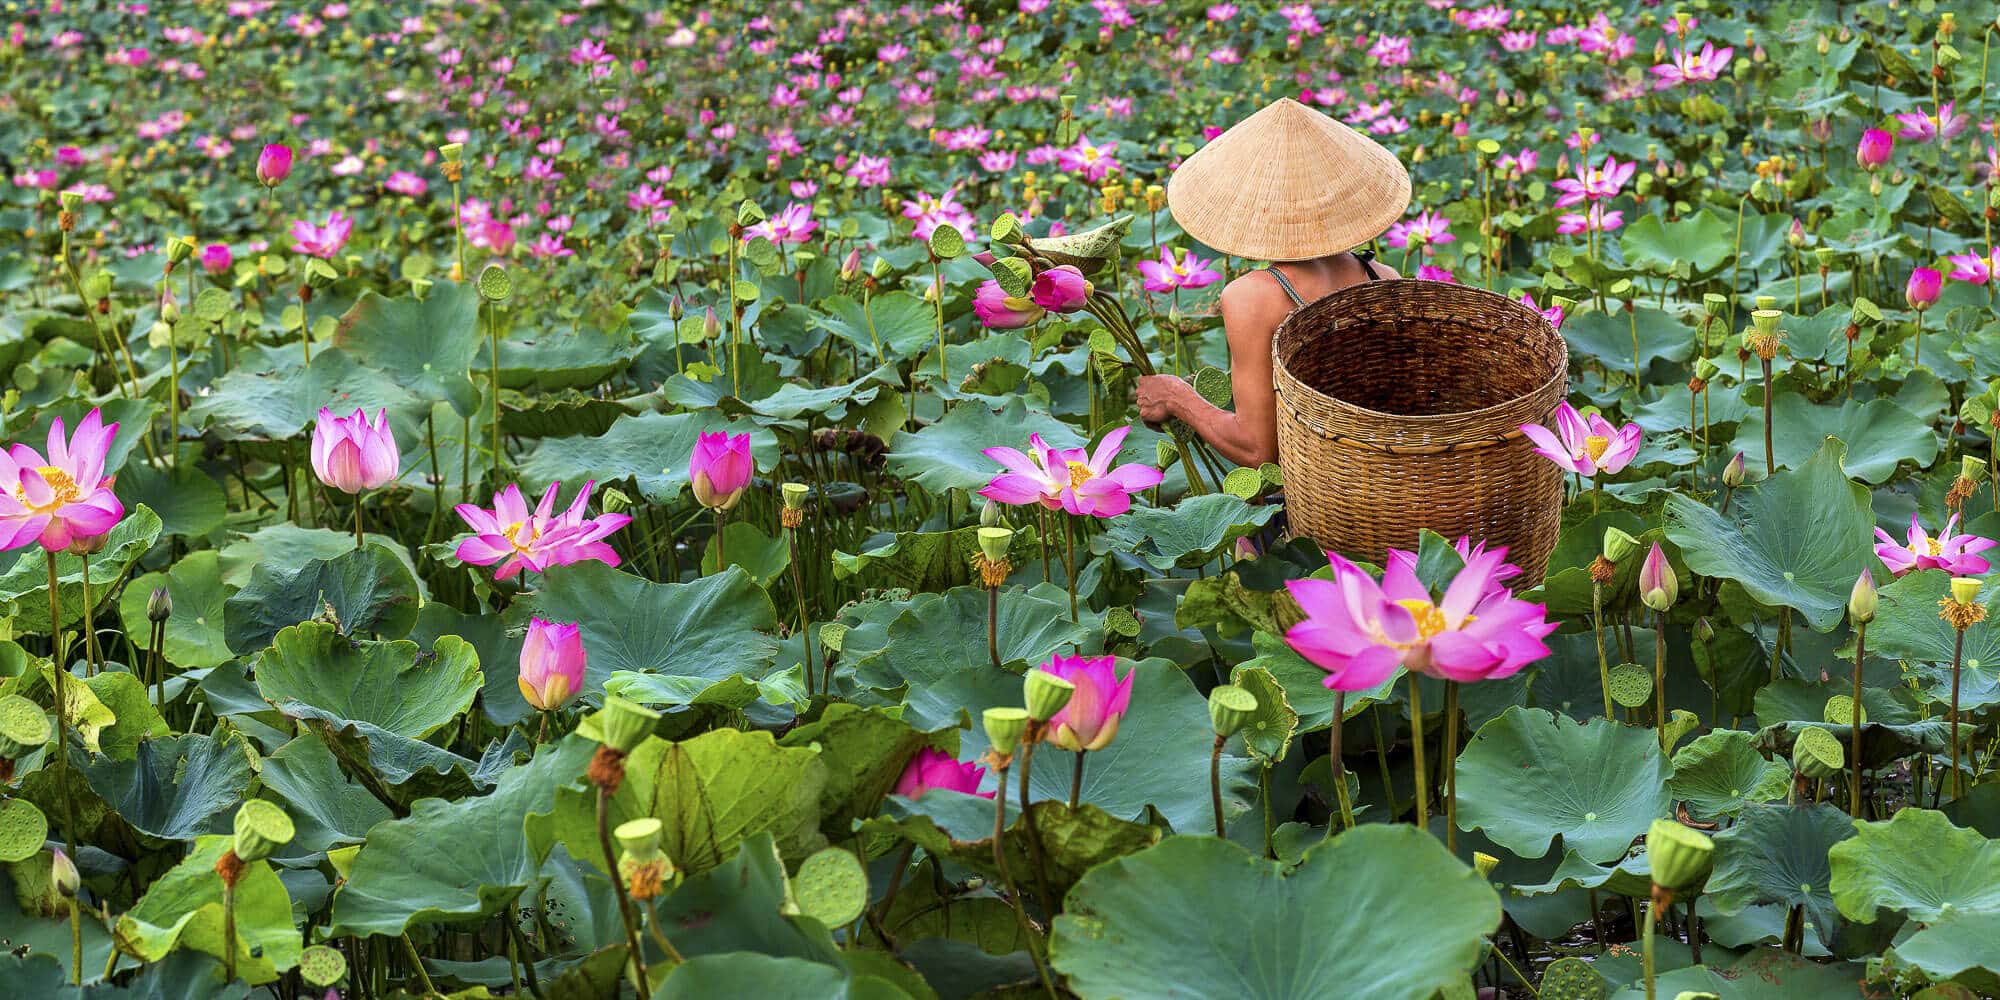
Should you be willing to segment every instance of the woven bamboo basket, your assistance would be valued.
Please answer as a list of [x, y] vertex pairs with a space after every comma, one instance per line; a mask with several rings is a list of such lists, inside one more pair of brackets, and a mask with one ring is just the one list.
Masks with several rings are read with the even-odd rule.
[[1279, 328], [1273, 340], [1280, 459], [1290, 530], [1348, 556], [1380, 564], [1388, 548], [1414, 549], [1421, 528], [1504, 546], [1523, 571], [1516, 588], [1540, 581], [1559, 532], [1563, 484], [1560, 469], [1536, 453], [1519, 428], [1523, 423], [1547, 423], [1567, 389], [1567, 346], [1537, 310], [1493, 292], [1450, 283], [1404, 279], [1356, 284], [1295, 310]]

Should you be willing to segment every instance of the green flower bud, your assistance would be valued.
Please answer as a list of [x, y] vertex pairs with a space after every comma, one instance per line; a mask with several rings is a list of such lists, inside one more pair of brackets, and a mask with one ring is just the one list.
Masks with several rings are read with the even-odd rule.
[[619, 696], [607, 696], [604, 707], [596, 716], [600, 740], [606, 747], [628, 754], [652, 733], [654, 725], [661, 717], [660, 713]]
[[1644, 839], [1654, 884], [1670, 891], [1684, 889], [1699, 883], [1707, 877], [1711, 866], [1715, 842], [1707, 835], [1670, 819], [1654, 819]]
[[980, 527], [997, 527], [1002, 526], [1002, 512], [999, 505], [990, 499], [986, 499], [982, 505], [980, 515]]
[[1020, 744], [1029, 721], [1026, 709], [1011, 707], [995, 707], [986, 709], [982, 715], [982, 722], [990, 744], [995, 753], [1005, 756], [1011, 755]]
[[279, 848], [291, 842], [295, 834], [294, 824], [283, 808], [272, 802], [262, 799], [248, 799], [239, 809], [235, 816], [233, 827], [234, 841], [232, 850], [239, 859], [245, 862], [254, 862], [268, 858]]
[[168, 588], [163, 586], [154, 587], [147, 601], [146, 612], [148, 620], [154, 623], [163, 622], [171, 618], [173, 611], [173, 602]]
[[1601, 553], [1606, 560], [1615, 563], [1621, 562], [1636, 551], [1638, 546], [1637, 540], [1627, 532], [1615, 527], [1605, 529], [1601, 550]]
[[989, 562], [997, 563], [1006, 559], [1014, 531], [1003, 527], [982, 527], [977, 530], [977, 541], [981, 552]]
[[1028, 671], [1024, 679], [1024, 699], [1029, 717], [1038, 722], [1046, 721], [1062, 710], [1068, 703], [1075, 692], [1075, 684], [1037, 668]]
[[1721, 477], [1724, 485], [1732, 489], [1739, 487], [1746, 481], [1746, 461], [1744, 453], [1738, 451], [1726, 465]]
[[80, 888], [80, 873], [69, 855], [62, 848], [55, 848], [52, 852], [51, 877], [60, 895], [65, 899], [75, 899]]
[[44, 710], [32, 701], [19, 695], [9, 695], [0, 699], [0, 756], [11, 760], [20, 758], [45, 745], [50, 737], [50, 723]]
[[795, 482], [786, 482], [781, 485], [780, 490], [783, 504], [787, 509], [798, 510], [803, 508], [811, 489], [807, 484]]
[[1799, 732], [1792, 751], [1793, 769], [1810, 780], [1823, 780], [1840, 773], [1846, 765], [1843, 743], [1828, 730], [1810, 725]]
[[1707, 643], [1713, 640], [1716, 632], [1712, 622], [1705, 616], [1697, 618], [1692, 630], [1693, 637], [1697, 642]]
[[1879, 607], [1879, 595], [1870, 571], [1863, 569], [1852, 588], [1847, 606], [1851, 624], [1857, 626], [1863, 625], [1873, 620]]
[[1227, 738], [1239, 730], [1259, 708], [1256, 696], [1246, 689], [1232, 684], [1223, 684], [1211, 690], [1208, 701], [1209, 713], [1214, 731], [1218, 737]]

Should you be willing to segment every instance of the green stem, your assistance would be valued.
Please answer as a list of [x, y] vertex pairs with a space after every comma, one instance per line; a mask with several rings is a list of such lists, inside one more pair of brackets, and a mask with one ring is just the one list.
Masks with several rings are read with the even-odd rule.
[[1655, 952], [1654, 941], [1657, 913], [1663, 893], [1656, 887], [1646, 911], [1643, 927], [1643, 966], [1647, 1000], [1656, 1000], [1655, 967]]
[[1593, 599], [1593, 627], [1599, 664], [1601, 685], [1605, 718], [1609, 720], [1614, 718], [1612, 700], [1609, 684], [1608, 665], [1603, 632], [1603, 584], [1593, 581], [1592, 595]]
[[1226, 838], [1220, 782], [1219, 763], [1222, 750], [1226, 742], [1226, 736], [1216, 735], [1213, 742], [1210, 765], [1211, 800], [1217, 838]]
[[1068, 589], [1070, 616], [1072, 623], [1077, 623], [1079, 616], [1076, 590], [1077, 586], [1078, 568], [1075, 561], [1074, 540], [1071, 520], [1067, 517], [1062, 517], [1064, 535], [1065, 551], [1065, 561], [1068, 578]]
[[[67, 750], [67, 663], [62, 634], [56, 556], [55, 552], [45, 550], [50, 608], [56, 727], [57, 738], [55, 752], [57, 769], [66, 769], [69, 765]], [[76, 858], [75, 835], [75, 813], [69, 783], [59, 775], [58, 783], [64, 803], [64, 826], [66, 849], [71, 858]]]
[[237, 953], [237, 932], [235, 906], [235, 887], [232, 881], [225, 880], [223, 886], [223, 902], [225, 983], [233, 983], [237, 977], [236, 957]]
[[1073, 811], [1079, 807], [1081, 786], [1085, 770], [1087, 751], [1079, 750], [1075, 756], [1072, 772], [1072, 782], [1068, 804], [1069, 809]]
[[[1354, 825], [1351, 797], [1348, 789], [1343, 759], [1344, 707], [1346, 692], [1336, 690], [1329, 733], [1329, 761], [1333, 775], [1337, 800], [1339, 805], [1342, 831], [1352, 829]], [[1394, 798], [1385, 784], [1385, 795]], [[1332, 824], [1329, 823], [1329, 838], [1332, 834]]]
[[1955, 642], [1952, 669], [1952, 686], [1950, 711], [1952, 762], [1952, 780], [1954, 801], [1964, 796], [1963, 775], [1960, 769], [1961, 750], [1960, 733], [1960, 692], [1965, 629], [1955, 629]]
[[636, 928], [632, 905], [619, 872], [615, 853], [612, 849], [608, 813], [609, 794], [601, 784], [597, 789], [596, 812], [596, 829], [607, 875], [613, 886], [625, 933], [632, 975], [640, 997], [650, 997], [651, 991], [647, 976], [643, 952]]
[[406, 931], [400, 937], [413, 968], [422, 986], [425, 997], [438, 996], [438, 991], [430, 978], [422, 960], [421, 955]]
[[1851, 746], [1850, 817], [1857, 820], [1862, 819], [1862, 764], [1861, 745], [1862, 707], [1861, 703], [1863, 667], [1868, 623], [1862, 622], [1856, 626], [1856, 651], [1852, 679]]
[[1005, 857], [1004, 842], [1007, 766], [1002, 765], [998, 770], [1000, 792], [995, 797], [995, 814], [992, 841], [995, 866], [1004, 886], [1022, 936], [1049, 1000], [1054, 1000], [1058, 995], [1035, 940], [1035, 933], [1026, 915], [1021, 900], [1022, 894], [1011, 875]]
[[1424, 724], [1418, 673], [1410, 673], [1409, 684], [1415, 779], [1415, 803], [1417, 826], [1422, 830], [1428, 830], [1428, 793], [1424, 738]]
[[[1021, 754], [1021, 770], [1018, 785], [1019, 806], [1029, 843], [1029, 852], [1034, 871], [1038, 899], [1045, 914], [1054, 914], [1053, 899], [1049, 893], [1045, 859], [1036, 819], [1030, 807], [1029, 791], [1032, 757], [1042, 737], [1043, 723], [1031, 720]], [[1006, 790], [1001, 786], [995, 798], [1003, 798]]]
[[1671, 751], [1668, 742], [1665, 688], [1665, 624], [1664, 613], [1655, 611], [1656, 659], [1654, 674], [1655, 714], [1655, 724], [1659, 731], [1659, 737], [1663, 756], [1670, 756]]
[[[80, 986], [82, 981], [83, 958], [80, 911], [80, 901], [73, 897], [68, 900], [69, 919], [72, 938], [72, 983]], [[233, 970], [233, 911], [230, 907], [231, 891], [225, 887], [225, 921], [231, 945], [230, 956], [230, 966]]]
[[1458, 729], [1457, 713], [1458, 705], [1458, 683], [1454, 681], [1445, 681], [1445, 742], [1443, 766], [1445, 770], [1447, 835], [1447, 850], [1456, 853], [1455, 828], [1456, 804], [1455, 797], [1455, 760], [1457, 753]]
[[498, 346], [499, 328], [494, 314], [495, 306], [488, 304], [486, 310], [490, 357], [490, 383], [493, 396], [492, 401], [491, 437], [492, 447], [492, 482], [497, 485], [500, 478], [500, 469], [503, 452], [500, 425], [500, 372], [498, 358]]

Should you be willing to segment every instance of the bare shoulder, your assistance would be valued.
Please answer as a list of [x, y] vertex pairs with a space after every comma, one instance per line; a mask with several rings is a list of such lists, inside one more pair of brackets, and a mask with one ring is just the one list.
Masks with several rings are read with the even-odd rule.
[[1220, 296], [1220, 305], [1232, 336], [1255, 331], [1265, 333], [1274, 328], [1292, 308], [1290, 300], [1273, 276], [1254, 270], [1238, 276], [1227, 285]]
[[1372, 269], [1373, 274], [1380, 279], [1393, 279], [1401, 276], [1395, 268], [1378, 258], [1368, 262], [1368, 266]]

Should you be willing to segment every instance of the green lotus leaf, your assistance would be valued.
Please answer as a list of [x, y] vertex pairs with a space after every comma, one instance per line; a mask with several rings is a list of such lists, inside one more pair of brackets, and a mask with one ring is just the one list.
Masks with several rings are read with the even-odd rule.
[[226, 599], [235, 591], [221, 580], [218, 552], [206, 549], [189, 553], [165, 572], [152, 572], [134, 578], [125, 588], [119, 603], [119, 615], [129, 637], [149, 636], [152, 624], [146, 615], [151, 594], [155, 588], [165, 586], [174, 606], [167, 621], [163, 653], [167, 662], [190, 670], [214, 667], [233, 657], [224, 632]]
[[223, 525], [227, 512], [227, 496], [216, 479], [192, 467], [167, 472], [139, 462], [118, 473], [114, 491], [129, 509], [144, 504], [162, 519], [162, 534], [194, 538], [206, 536]]
[[[943, 592], [951, 588], [979, 582], [980, 578], [973, 565], [973, 557], [978, 553], [976, 524], [948, 531], [914, 531], [874, 536], [852, 554], [836, 550], [831, 555], [836, 580], [855, 579], [867, 587], [899, 587], [914, 591]], [[1040, 550], [1033, 526], [1017, 528], [1008, 546], [1008, 560], [1019, 569], [1038, 563]]]
[[[1040, 410], [1030, 409], [1023, 396], [1011, 399], [997, 412], [983, 403], [970, 401], [955, 407], [941, 419], [913, 433], [899, 432], [889, 440], [888, 471], [937, 494], [951, 488], [976, 492], [1002, 471], [1001, 465], [982, 454], [985, 448], [1002, 446], [1028, 451], [1030, 430], [1039, 432], [1050, 447], [1059, 449], [1079, 447], [1087, 443], [1074, 430]], [[1144, 455], [1128, 441], [1120, 456], [1120, 462], [1151, 460], [1150, 448]]]
[[1460, 758], [1457, 775], [1459, 826], [1465, 830], [1479, 829], [1498, 844], [1525, 858], [1543, 857], [1555, 835], [1590, 862], [1608, 862], [1623, 856], [1634, 838], [1644, 833], [1653, 819], [1668, 816], [1671, 798], [1664, 784], [1672, 771], [1661, 755], [1657, 736], [1648, 730], [1623, 726], [1599, 718], [1583, 724], [1542, 710], [1513, 707], [1477, 730]]
[[[1773, 949], [1757, 949], [1728, 967], [1689, 966], [1660, 974], [1655, 985], [1660, 996], [1673, 997], [1685, 991], [1707, 992], [1733, 1000], [1797, 1000], [1804, 997], [1829, 1000], [1860, 1000], [1867, 995], [1862, 992], [1863, 973], [1860, 966], [1845, 964], [1825, 964]], [[1611, 1000], [1642, 1000], [1646, 995], [1644, 982], [1634, 982], [1613, 995]]]
[[[759, 587], [769, 588], [790, 566], [790, 547], [782, 531], [777, 537], [766, 534], [762, 528], [748, 521], [737, 520], [727, 523], [723, 533], [724, 545], [721, 554], [731, 567], [740, 568]], [[712, 540], [703, 551], [702, 573], [705, 577], [717, 573], [718, 551]]]
[[265, 699], [291, 717], [358, 721], [410, 739], [423, 739], [445, 726], [469, 708], [481, 685], [478, 656], [470, 644], [455, 636], [441, 636], [433, 652], [425, 652], [411, 640], [353, 642], [329, 624], [309, 622], [279, 631], [270, 647], [257, 656], [254, 671], [258, 688]]
[[852, 975], [841, 967], [800, 959], [745, 953], [702, 955], [674, 968], [653, 992], [654, 1000], [697, 1000], [714, 997], [758, 997], [767, 1000], [911, 1000], [910, 995], [887, 979], [863, 975]]
[[325, 742], [312, 734], [294, 738], [263, 759], [260, 774], [264, 786], [282, 798], [295, 825], [296, 837], [281, 854], [281, 860], [322, 852], [334, 847], [362, 843], [372, 826], [393, 816], [390, 810], [358, 784], [348, 780]]
[[1695, 816], [1706, 821], [1736, 815], [1752, 804], [1785, 799], [1791, 784], [1791, 769], [1784, 759], [1768, 759], [1756, 749], [1755, 735], [1744, 731], [1720, 730], [1703, 735], [1673, 754], [1673, 774], [1668, 786], [1674, 798], [1685, 802]]
[[246, 586], [225, 600], [224, 631], [229, 647], [239, 654], [254, 653], [270, 645], [281, 630], [307, 622], [324, 621], [329, 612], [341, 636], [359, 636], [372, 633], [393, 639], [408, 633], [417, 613], [418, 591], [415, 579], [396, 554], [382, 546], [372, 545], [328, 559], [311, 559], [294, 571], [275, 564], [258, 565]]
[[1693, 355], [1696, 329], [1687, 321], [1649, 306], [1639, 306], [1634, 317], [1621, 310], [1615, 314], [1592, 310], [1567, 317], [1560, 330], [1573, 358], [1589, 358], [1610, 370], [1628, 375], [1634, 370], [1634, 325], [1635, 319], [1638, 343], [1638, 368], [1649, 369], [1656, 361], [1685, 362]]
[[1618, 242], [1627, 262], [1635, 266], [1661, 271], [1673, 271], [1680, 263], [1690, 264], [1696, 274], [1713, 273], [1734, 256], [1733, 223], [1704, 208], [1694, 214], [1669, 222], [1657, 213], [1643, 213], [1619, 234]]
[[429, 401], [448, 401], [461, 417], [474, 414], [479, 396], [467, 373], [470, 368], [484, 368], [483, 335], [479, 323], [479, 297], [470, 284], [446, 282], [420, 300], [385, 297], [370, 288], [340, 318], [332, 343], [366, 367], [382, 372], [416, 396]]
[[210, 392], [196, 396], [182, 415], [190, 426], [207, 428], [226, 441], [291, 441], [312, 424], [319, 410], [337, 403], [345, 413], [359, 407], [372, 415], [381, 407], [390, 410], [394, 423], [407, 426], [420, 423], [429, 405], [383, 370], [365, 365], [342, 349], [332, 348], [315, 351], [310, 365], [263, 371], [241, 366], [215, 379]]
[[1347, 832], [1312, 850], [1291, 873], [1229, 842], [1180, 836], [1092, 871], [1074, 888], [1053, 927], [1050, 961], [1084, 1000], [1125, 996], [1276, 998], [1347, 995], [1383, 1000], [1423, 1000], [1461, 978], [1482, 956], [1501, 916], [1500, 901], [1491, 886], [1426, 833], [1407, 826], [1367, 825]]
[[[1949, 752], [1949, 723], [1941, 717], [1926, 718], [1909, 688], [1863, 687], [1862, 697], [1865, 719], [1862, 728], [1862, 755], [1864, 767], [1883, 766], [1898, 758], [1922, 751]], [[1758, 690], [1753, 704], [1759, 725], [1758, 747], [1788, 757], [1799, 733], [1808, 728], [1825, 729], [1846, 746], [1851, 746], [1851, 728], [1847, 724], [1825, 721], [1824, 703], [1831, 695], [1852, 691], [1847, 682], [1813, 684], [1793, 677], [1767, 684]]]
[[[1879, 613], [1868, 629], [1869, 651], [1875, 655], [1921, 661], [1920, 676], [1924, 697], [1935, 704], [1950, 705], [1952, 688], [1952, 662], [1958, 637], [1955, 629], [1939, 615], [1939, 601], [1948, 595], [1950, 574], [1943, 570], [1925, 570], [1911, 573], [1881, 588]], [[1961, 710], [1971, 712], [2000, 702], [2000, 622], [1993, 617], [1993, 606], [2000, 596], [1989, 592], [1985, 603], [1989, 617], [1965, 630], [1960, 658], [1959, 703]]]
[[856, 681], [886, 692], [906, 685], [905, 714], [912, 724], [927, 728], [966, 723], [988, 706], [1020, 703], [1020, 678], [1014, 671], [1041, 664], [1054, 654], [1090, 639], [1090, 626], [1069, 622], [1065, 601], [1050, 590], [1002, 590], [998, 600], [998, 654], [1005, 669], [993, 669], [987, 646], [987, 593], [979, 588], [963, 587], [940, 594], [919, 594], [891, 621], [873, 649], [852, 633], [843, 642], [843, 660], [851, 657]]
[[1232, 671], [1231, 683], [1248, 691], [1255, 697], [1258, 707], [1239, 731], [1243, 736], [1245, 747], [1267, 767], [1283, 760], [1298, 726], [1299, 715], [1288, 703], [1285, 689], [1266, 668], [1240, 665]]
[[[234, 589], [247, 585], [257, 567], [269, 565], [292, 571], [301, 570], [311, 559], [332, 560], [355, 550], [353, 532], [320, 528], [306, 528], [287, 521], [262, 527], [222, 547], [220, 551], [220, 566], [223, 582]], [[392, 552], [417, 583], [419, 596], [427, 593], [414, 561], [402, 543], [392, 536], [370, 532], [367, 536], [369, 548]]]
[[751, 433], [753, 459], [759, 469], [771, 469], [779, 459], [776, 439], [771, 430], [732, 422], [713, 409], [698, 412], [667, 414], [651, 413], [620, 417], [600, 435], [544, 439], [519, 460], [518, 468], [523, 488], [539, 490], [558, 479], [573, 489], [592, 478], [603, 484], [631, 479], [646, 499], [660, 504], [676, 500], [689, 485], [688, 462], [700, 432]]
[[595, 699], [614, 670], [720, 680], [743, 671], [760, 673], [771, 665], [777, 645], [768, 633], [776, 629], [777, 614], [769, 596], [738, 567], [687, 583], [656, 583], [595, 561], [551, 568], [530, 603], [535, 615], [549, 621], [580, 623], [587, 662], [583, 696]]
[[477, 703], [487, 718], [499, 725], [512, 725], [534, 713], [521, 694], [518, 683], [520, 656], [531, 611], [518, 602], [499, 614], [465, 614], [441, 602], [431, 602], [423, 606], [408, 637], [425, 648], [433, 648], [440, 638], [448, 635], [459, 636], [476, 651], [483, 681]]
[[[189, 855], [151, 885], [135, 905], [117, 918], [114, 933], [120, 951], [147, 962], [159, 961], [179, 947], [221, 958], [226, 955], [221, 884], [215, 873], [216, 863], [232, 844], [231, 836], [200, 836]], [[235, 890], [237, 974], [252, 984], [269, 982], [295, 966], [304, 944], [293, 921], [290, 895], [267, 861], [248, 863]]]
[[[499, 344], [499, 381], [503, 389], [537, 388], [546, 392], [570, 388], [593, 388], [631, 363], [644, 348], [628, 330], [609, 332], [586, 326], [539, 332], [516, 330], [501, 337]], [[490, 371], [490, 363], [482, 360], [474, 363], [474, 371]]]
[[192, 841], [201, 835], [227, 832], [231, 815], [251, 781], [251, 761], [244, 745], [235, 738], [190, 734], [139, 742], [134, 760], [98, 759], [86, 764], [83, 772], [91, 788], [127, 823], [144, 836], [160, 841]]
[[876, 358], [878, 363], [904, 360], [919, 356], [938, 339], [934, 308], [917, 296], [901, 291], [893, 291], [857, 301], [845, 295], [837, 295], [822, 301], [825, 314], [813, 314], [811, 321], [850, 344], [865, 357]]
[[1919, 921], [1932, 921], [1954, 911], [2000, 909], [2000, 843], [1953, 824], [1940, 812], [1907, 806], [1885, 822], [1855, 822], [1856, 835], [1835, 845], [1830, 851], [1832, 896], [1841, 914], [1858, 922], [1873, 923], [1879, 910], [1889, 910]]
[[[2000, 972], [2000, 910], [1950, 911], [1925, 924], [1884, 952], [1884, 962], [1913, 966], [1936, 981], [1960, 978], [1975, 970], [1984, 973], [1983, 981], [1989, 985]], [[1968, 991], [1967, 998], [1975, 995]]]
[[[104, 605], [113, 592], [110, 584], [126, 574], [158, 539], [162, 526], [159, 517], [147, 507], [135, 506], [105, 535], [105, 547], [90, 558], [91, 595], [100, 627], [109, 621], [109, 609]], [[10, 616], [14, 634], [48, 634], [50, 626], [47, 557], [39, 545], [18, 550], [11, 559], [0, 553], [0, 564], [10, 567], [0, 572], [0, 610]], [[66, 552], [56, 555], [59, 606], [65, 628], [80, 625], [84, 604], [83, 557]]]
[[929, 747], [948, 753], [956, 752], [956, 731], [922, 732], [889, 709], [837, 703], [829, 705], [819, 719], [796, 726], [780, 738], [780, 746], [816, 748], [826, 776], [819, 806], [822, 829], [832, 841], [851, 833], [854, 822], [872, 816], [883, 798], [893, 790], [905, 768], [919, 750]]
[[[1164, 831], [1154, 824], [1122, 820], [1087, 802], [1072, 811], [1064, 801], [1044, 800], [1032, 803], [1043, 863], [1038, 870], [1029, 846], [1027, 826], [1016, 807], [1018, 798], [1009, 797], [1002, 844], [1009, 872], [1022, 892], [1040, 898], [1041, 887], [1034, 872], [1046, 874], [1048, 900], [1062, 900], [1089, 870], [1110, 861], [1159, 843]], [[1000, 875], [993, 858], [994, 799], [948, 791], [930, 791], [915, 799], [891, 798], [883, 804], [880, 816], [863, 824], [863, 832], [896, 836], [994, 880]]]
[[1828, 631], [1842, 618], [1852, 585], [1864, 569], [1875, 569], [1878, 580], [1886, 577], [1870, 547], [1874, 522], [1867, 489], [1849, 480], [1842, 467], [1844, 445], [1830, 440], [1799, 467], [1779, 473], [1754, 486], [1737, 490], [1728, 516], [1680, 494], [1669, 495], [1665, 508], [1667, 537], [1679, 547], [1688, 567], [1698, 574], [1734, 581], [1762, 604], [1796, 609], [1815, 630]]
[[1092, 539], [1092, 552], [1129, 552], [1161, 572], [1207, 564], [1238, 538], [1255, 535], [1280, 509], [1273, 505], [1255, 505], [1224, 492], [1188, 497], [1170, 508], [1137, 507], [1112, 521], [1108, 530]]
[[[1796, 469], [1812, 459], [1830, 435], [1846, 443], [1845, 470], [1855, 478], [1871, 484], [1884, 482], [1895, 474], [1900, 463], [1910, 460], [1920, 467], [1928, 467], [1938, 455], [1938, 436], [1924, 420], [1891, 400], [1882, 398], [1866, 401], [1848, 400], [1839, 405], [1815, 405], [1798, 394], [1782, 393], [1774, 397], [1773, 443], [1779, 466]], [[1753, 470], [1762, 466], [1763, 419], [1761, 409], [1753, 409], [1741, 424], [1732, 449], [1758, 458], [1750, 464]]]
[[1841, 920], [1833, 898], [1829, 848], [1855, 835], [1852, 820], [1829, 803], [1797, 807], [1774, 804], [1747, 804], [1734, 825], [1715, 834], [1714, 868], [1703, 890], [1723, 913], [1736, 913], [1756, 904], [1771, 903], [1804, 907], [1807, 925], [1824, 941], [1832, 941]]

